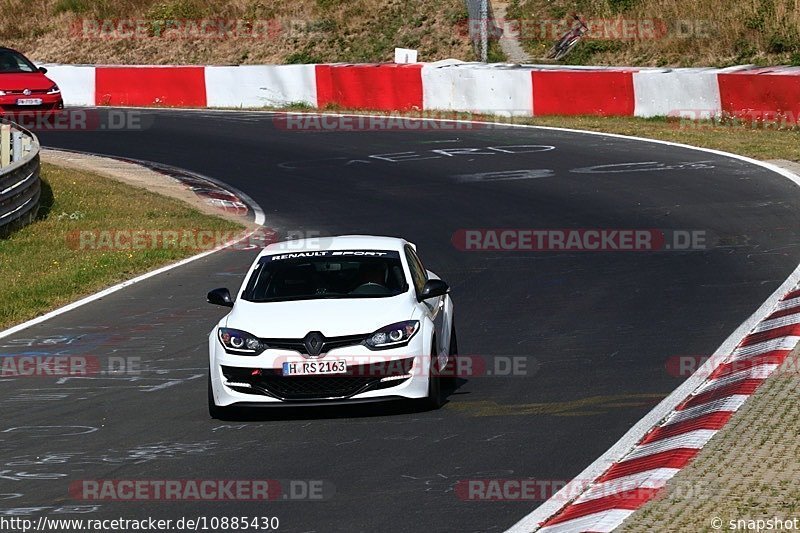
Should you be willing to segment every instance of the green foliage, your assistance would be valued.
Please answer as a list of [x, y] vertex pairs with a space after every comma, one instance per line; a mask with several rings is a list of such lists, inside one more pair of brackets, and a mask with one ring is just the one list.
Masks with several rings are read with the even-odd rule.
[[767, 45], [767, 50], [769, 53], [780, 54], [794, 52], [800, 49], [800, 45], [797, 33], [790, 31], [773, 34], [770, 38]]
[[86, 0], [59, 0], [54, 7], [54, 14], [58, 14], [66, 12], [72, 12], [70, 13], [80, 14], [88, 12], [90, 8], [90, 3]]
[[613, 13], [618, 13], [630, 10], [638, 4], [640, 0], [608, 0], [609, 5]]
[[273, 6], [264, 5], [261, 0], [256, 1], [247, 5], [242, 15], [243, 20], [249, 20], [270, 19], [275, 17], [276, 12]]
[[307, 24], [306, 29], [307, 31], [318, 32], [322, 32], [335, 33], [338, 28], [337, 22], [332, 19], [321, 19], [319, 20], [311, 21]]
[[746, 38], [740, 38], [735, 42], [733, 51], [736, 56], [736, 62], [743, 63], [741, 62], [746, 62], [752, 58], [757, 53], [757, 49], [751, 40]]
[[203, 16], [203, 11], [190, 0], [171, 0], [173, 1], [159, 3], [152, 6], [147, 12], [147, 18], [154, 20], [170, 20], [199, 18]]
[[318, 57], [312, 54], [312, 52], [308, 49], [303, 49], [305, 50], [295, 52], [290, 54], [285, 58], [284, 62], [287, 64], [306, 64], [323, 63], [324, 61]]
[[607, 52], [615, 52], [620, 50], [626, 45], [622, 42], [618, 41], [588, 40], [580, 40], [577, 44], [563, 60], [564, 63], [573, 65], [588, 64], [593, 63], [593, 56]]
[[451, 24], [455, 25], [463, 22], [469, 20], [469, 15], [465, 3], [451, 9], [446, 12], [446, 20]]
[[767, 28], [768, 21], [774, 19], [775, 15], [774, 4], [774, 0], [760, 0], [760, 2], [753, 13], [748, 16], [744, 21], [745, 28], [756, 32], [763, 33]]

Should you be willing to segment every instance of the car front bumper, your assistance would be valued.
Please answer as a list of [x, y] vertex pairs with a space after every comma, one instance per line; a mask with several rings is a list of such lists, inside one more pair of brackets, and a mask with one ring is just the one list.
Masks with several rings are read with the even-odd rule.
[[[51, 112], [63, 109], [63, 101], [60, 93], [51, 95], [43, 94], [35, 94], [27, 96], [16, 94], [0, 96], [0, 115], [6, 116], [10, 118], [14, 115], [21, 115]], [[24, 98], [35, 98], [43, 100], [40, 105], [18, 105], [17, 101]]]
[[[211, 384], [215, 403], [219, 406], [315, 406], [345, 403], [355, 403], [424, 398], [428, 394], [430, 355], [430, 343], [426, 344], [422, 335], [417, 335], [407, 346], [388, 350], [374, 351], [360, 345], [334, 349], [321, 358], [309, 358], [288, 350], [268, 350], [257, 356], [229, 355], [216, 337], [216, 328], [209, 337]], [[348, 374], [337, 374], [306, 376], [282, 376], [283, 362], [324, 361], [343, 358], [347, 364]]]

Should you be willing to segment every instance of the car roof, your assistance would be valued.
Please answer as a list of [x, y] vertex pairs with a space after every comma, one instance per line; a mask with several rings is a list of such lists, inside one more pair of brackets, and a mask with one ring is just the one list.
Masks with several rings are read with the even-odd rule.
[[344, 235], [342, 236], [320, 237], [311, 237], [304, 239], [291, 240], [270, 244], [262, 251], [261, 256], [279, 253], [321, 250], [381, 250], [402, 251], [406, 245], [413, 245], [404, 239], [394, 237], [363, 235]]

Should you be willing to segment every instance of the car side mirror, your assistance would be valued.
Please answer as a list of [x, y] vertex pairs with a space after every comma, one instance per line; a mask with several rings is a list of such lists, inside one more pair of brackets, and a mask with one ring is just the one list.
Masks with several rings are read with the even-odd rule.
[[211, 291], [207, 294], [207, 302], [213, 304], [228, 307], [233, 307], [234, 304], [229, 291], [227, 288], [218, 288]]
[[436, 279], [432, 279], [427, 281], [419, 295], [419, 301], [420, 301], [444, 295], [448, 293], [450, 289], [447, 283], [441, 280]]
[[42, 74], [46, 74], [48, 71], [48, 69], [44, 67], [38, 67], [38, 71], [42, 73]]

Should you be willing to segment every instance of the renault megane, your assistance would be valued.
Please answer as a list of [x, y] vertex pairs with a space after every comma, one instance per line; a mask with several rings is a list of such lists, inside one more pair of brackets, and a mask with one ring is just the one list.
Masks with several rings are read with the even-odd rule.
[[341, 236], [274, 243], [266, 247], [254, 261], [234, 301], [227, 288], [215, 289], [208, 294], [208, 302], [232, 308], [209, 335], [210, 366], [208, 400], [211, 417], [221, 417], [240, 407], [374, 402], [397, 399], [415, 400], [433, 409], [443, 404], [442, 380], [452, 378], [457, 348], [452, 302], [447, 284], [424, 267], [413, 244], [398, 238], [363, 236]]

